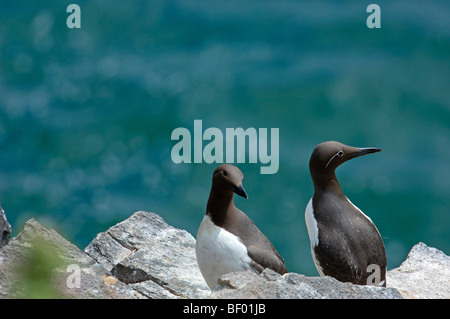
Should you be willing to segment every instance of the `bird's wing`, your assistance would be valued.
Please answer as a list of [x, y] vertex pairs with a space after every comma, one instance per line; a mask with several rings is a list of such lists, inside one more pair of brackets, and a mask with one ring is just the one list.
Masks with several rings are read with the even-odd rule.
[[266, 268], [269, 268], [281, 274], [287, 273], [288, 272], [283, 259], [271, 244], [272, 247], [267, 247], [251, 246], [247, 246], [248, 254], [252, 260], [252, 266], [256, 271], [261, 272]]

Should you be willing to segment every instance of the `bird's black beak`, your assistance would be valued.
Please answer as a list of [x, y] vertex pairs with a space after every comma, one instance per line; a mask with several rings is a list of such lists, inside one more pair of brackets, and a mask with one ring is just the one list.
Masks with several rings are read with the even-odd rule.
[[248, 198], [247, 194], [242, 185], [241, 183], [240, 185], [234, 188], [234, 192], [238, 195], [245, 198], [245, 199], [249, 199]]
[[363, 156], [369, 154], [378, 152], [383, 151], [382, 149], [378, 148], [372, 148], [368, 147], [370, 148], [360, 148], [360, 151], [355, 154], [355, 155], [359, 157], [359, 156]]
[[364, 156], [369, 154], [378, 152], [383, 151], [382, 149], [378, 148], [366, 147], [368, 148], [354, 148], [354, 151], [350, 152], [346, 157], [346, 159], [352, 159], [352, 158]]

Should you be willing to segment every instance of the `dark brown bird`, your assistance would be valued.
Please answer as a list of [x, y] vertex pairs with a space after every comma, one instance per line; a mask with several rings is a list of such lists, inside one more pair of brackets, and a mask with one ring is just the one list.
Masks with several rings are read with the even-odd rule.
[[305, 210], [305, 218], [311, 245], [312, 258], [320, 275], [333, 277], [340, 281], [364, 285], [368, 284], [382, 286], [386, 286], [386, 255], [384, 245], [380, 234], [371, 219], [367, 216], [344, 195], [335, 174], [335, 169], [344, 162], [354, 158], [381, 151], [379, 148], [358, 148], [345, 145], [338, 142], [330, 141], [317, 145], [311, 156], [309, 165], [315, 191]]

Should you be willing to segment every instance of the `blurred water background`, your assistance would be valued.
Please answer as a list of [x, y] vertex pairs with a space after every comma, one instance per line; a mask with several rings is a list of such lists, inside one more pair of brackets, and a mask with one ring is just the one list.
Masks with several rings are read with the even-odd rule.
[[[235, 198], [236, 205], [249, 215], [274, 244], [286, 261], [289, 270], [317, 276], [311, 257], [303, 210], [313, 193], [308, 166], [309, 157], [316, 144], [326, 140], [336, 140], [354, 146], [377, 146], [385, 151], [352, 161], [339, 168], [336, 172], [345, 194], [374, 221], [382, 235], [387, 251], [389, 269], [396, 267], [404, 260], [410, 248], [420, 240], [450, 254], [450, 168], [450, 1], [377, 1], [381, 8], [382, 29], [368, 29], [366, 23], [368, 1], [235, 1], [161, 0], [111, 1], [0, 1], [0, 200], [16, 235], [27, 219], [33, 217], [48, 227], [53, 227], [83, 249], [97, 234], [139, 210], [156, 211], [171, 225], [187, 230], [195, 236], [206, 207], [214, 164], [174, 164], [171, 159], [171, 131], [180, 126], [193, 131], [193, 119], [203, 119], [203, 128], [280, 128], [280, 168], [275, 175], [260, 175], [260, 164], [238, 164], [245, 175], [244, 186], [250, 199]], [[66, 8], [70, 2], [81, 6], [81, 29], [68, 29]]]

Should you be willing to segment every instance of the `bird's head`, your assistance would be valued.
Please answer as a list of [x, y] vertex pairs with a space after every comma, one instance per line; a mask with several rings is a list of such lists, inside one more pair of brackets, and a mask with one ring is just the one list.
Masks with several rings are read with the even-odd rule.
[[345, 162], [351, 159], [373, 153], [382, 151], [382, 149], [370, 147], [361, 148], [349, 146], [335, 141], [327, 141], [316, 146], [311, 156], [309, 164], [311, 174], [320, 175], [333, 175], [336, 168]]
[[248, 198], [247, 194], [242, 185], [242, 181], [244, 176], [240, 169], [235, 166], [228, 164], [220, 164], [215, 170], [213, 174], [213, 186], [222, 191], [229, 191], [237, 194], [238, 195], [247, 199]]

